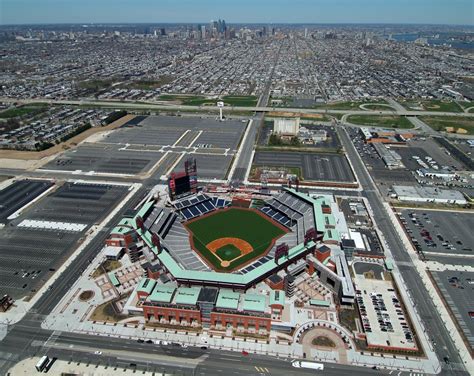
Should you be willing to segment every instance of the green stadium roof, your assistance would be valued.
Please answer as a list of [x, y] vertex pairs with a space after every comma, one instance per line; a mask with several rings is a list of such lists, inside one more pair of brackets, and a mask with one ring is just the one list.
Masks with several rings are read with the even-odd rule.
[[155, 202], [152, 200], [144, 204], [143, 205], [138, 212], [135, 217], [139, 216], [143, 218], [145, 215], [150, 209], [154, 204]]
[[191, 287], [189, 288], [183, 287], [177, 289], [177, 291], [175, 295], [175, 304], [196, 305], [197, 301], [201, 288], [197, 287]]
[[118, 286], [120, 285], [120, 281], [117, 278], [114, 272], [110, 272], [109, 271], [108, 276], [112, 284], [117, 287]]
[[266, 304], [266, 300], [265, 296], [261, 295], [253, 294], [245, 294], [244, 297], [242, 309], [245, 311], [261, 312], [265, 312]]
[[132, 226], [133, 221], [129, 218], [122, 218], [118, 225], [111, 231], [111, 234], [124, 234], [130, 231], [132, 230], [128, 227], [126, 226]]
[[309, 301], [310, 305], [317, 306], [328, 307], [330, 306], [330, 302], [325, 300], [316, 299], [312, 299]]
[[151, 293], [156, 283], [156, 280], [151, 279], [147, 278], [145, 278], [141, 280], [138, 286], [137, 291], [142, 292], [149, 294]]
[[176, 287], [172, 286], [167, 286], [159, 284], [156, 284], [155, 287], [152, 292], [149, 296], [148, 299], [153, 302], [170, 303], [172, 299], [174, 291], [176, 290]]
[[270, 305], [276, 304], [283, 305], [285, 304], [285, 294], [283, 291], [279, 290], [273, 290], [270, 294]]
[[231, 309], [237, 310], [239, 302], [240, 294], [236, 292], [229, 290], [221, 289], [218, 296], [216, 304], [216, 308]]

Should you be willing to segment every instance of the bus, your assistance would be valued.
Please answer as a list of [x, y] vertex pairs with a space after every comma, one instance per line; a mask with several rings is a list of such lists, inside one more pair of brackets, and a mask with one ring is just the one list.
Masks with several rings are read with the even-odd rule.
[[293, 361], [292, 362], [292, 366], [296, 368], [305, 368], [319, 370], [324, 370], [324, 365], [321, 363], [312, 362], [295, 360]]
[[46, 367], [49, 362], [49, 357], [45, 355], [38, 361], [38, 362], [35, 367], [38, 372], [42, 372]]

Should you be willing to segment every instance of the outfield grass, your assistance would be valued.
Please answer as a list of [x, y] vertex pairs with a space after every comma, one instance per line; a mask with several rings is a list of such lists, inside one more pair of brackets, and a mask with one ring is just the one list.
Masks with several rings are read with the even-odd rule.
[[474, 118], [454, 117], [428, 116], [424, 116], [419, 118], [435, 130], [440, 131], [446, 131], [446, 127], [452, 127], [456, 132], [459, 128], [467, 130], [467, 134], [474, 135]]
[[379, 127], [408, 129], [413, 128], [413, 124], [405, 117], [401, 116], [389, 115], [352, 115], [347, 118], [347, 122], [354, 124], [372, 126]]
[[[193, 240], [196, 250], [204, 257], [218, 270], [226, 271], [231, 270], [264, 253], [271, 244], [273, 239], [279, 237], [285, 233], [285, 231], [260, 215], [250, 210], [231, 208], [230, 210], [218, 211], [210, 215], [187, 224], [185, 225], [193, 235]], [[205, 246], [211, 242], [222, 237], [233, 237], [242, 239], [246, 241], [252, 246], [254, 250], [233, 262], [231, 261], [229, 267], [221, 267], [219, 259]], [[229, 254], [228, 258], [232, 259]]]

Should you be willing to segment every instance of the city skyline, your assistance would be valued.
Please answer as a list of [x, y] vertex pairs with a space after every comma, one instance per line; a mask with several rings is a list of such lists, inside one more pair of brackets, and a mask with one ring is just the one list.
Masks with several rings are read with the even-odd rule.
[[0, 24], [47, 24], [80, 23], [202, 23], [213, 19], [224, 18], [230, 23], [315, 23], [339, 24], [343, 23], [366, 24], [447, 24], [473, 26], [473, 3], [468, 0], [457, 0], [453, 1], [439, 0], [434, 1], [422, 0], [409, 1], [399, 0], [388, 3], [375, 0], [366, 0], [356, 3], [346, 0], [340, 0], [333, 2], [322, 0], [316, 1], [300, 0], [290, 3], [286, 1], [261, 1], [256, 4], [246, 0], [241, 1], [238, 5], [220, 3], [213, 0], [205, 0], [198, 3], [187, 0], [154, 2], [147, 0], [113, 2], [106, 0], [99, 2], [87, 0], [81, 2], [50, 0], [35, 1], [29, 0], [3, 0], [0, 6]]

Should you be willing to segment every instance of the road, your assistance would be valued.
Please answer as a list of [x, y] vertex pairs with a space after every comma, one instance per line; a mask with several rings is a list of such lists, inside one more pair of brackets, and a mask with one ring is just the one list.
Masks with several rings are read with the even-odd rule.
[[[285, 376], [290, 374], [307, 375], [314, 375], [314, 371], [301, 369], [295, 370], [291, 365], [290, 360], [251, 354], [247, 356], [234, 352], [219, 350], [205, 350], [194, 347], [182, 348], [171, 345], [165, 346], [143, 343], [138, 343], [134, 340], [105, 337], [93, 337], [81, 334], [69, 333], [53, 333], [49, 331], [36, 328], [40, 318], [30, 317], [11, 331], [14, 336], [9, 336], [7, 343], [10, 348], [11, 352], [21, 353], [25, 356], [46, 355], [64, 360], [96, 365], [99, 364], [111, 367], [131, 368], [159, 372], [167, 372], [180, 375], [260, 375], [264, 374], [280, 376]], [[337, 376], [351, 373], [356, 376], [373, 375], [374, 371], [369, 368], [365, 368], [334, 364], [326, 364], [324, 374]], [[27, 347], [22, 339], [34, 335], [34, 340], [29, 343]], [[98, 349], [103, 353], [97, 356], [93, 353]], [[377, 375], [390, 373], [386, 371], [377, 371]]]
[[[417, 116], [446, 116], [472, 118], [474, 117], [474, 113], [459, 112], [461, 113], [434, 111], [418, 111], [402, 109], [396, 110], [369, 111], [367, 110], [343, 110], [320, 108], [311, 109], [297, 108], [270, 107], [261, 104], [264, 102], [259, 101], [257, 107], [228, 106], [232, 111], [255, 112], [259, 113], [266, 112], [295, 112], [303, 114], [337, 114], [373, 116], [384, 115]], [[137, 103], [132, 101], [94, 100], [87, 99], [81, 100], [65, 100], [35, 99], [22, 99], [0, 98], [0, 102], [28, 104], [31, 103], [45, 103], [63, 105], [82, 105], [115, 108], [144, 109], [149, 110], [196, 111], [218, 111], [220, 107], [214, 106], [204, 106], [200, 107], [196, 106], [159, 103], [151, 101], [144, 101]]]
[[[383, 200], [377, 188], [371, 179], [359, 155], [355, 149], [346, 131], [342, 128], [338, 128], [338, 133], [355, 170], [362, 188], [362, 196], [366, 197], [372, 207], [375, 221], [383, 234], [386, 240], [406, 285], [410, 287], [410, 292], [412, 297], [415, 302], [419, 302], [416, 307], [422, 321], [429, 337], [433, 340], [434, 349], [442, 364], [444, 374], [449, 375], [467, 375], [461, 359], [448, 331], [445, 326], [433, 303], [431, 298], [415, 268], [411, 259], [405, 248], [404, 244], [387, 215], [383, 205]], [[444, 364], [443, 360], [448, 355], [451, 365]]]
[[[259, 128], [260, 128], [264, 119], [265, 112], [261, 111], [257, 111], [249, 125], [250, 129], [247, 130], [247, 134], [237, 156], [236, 166], [233, 175], [229, 177], [231, 181], [243, 182], [245, 179], [247, 170], [252, 158], [252, 154]], [[280, 46], [264, 89], [257, 104], [258, 108], [267, 105], [269, 98], [272, 79], [280, 54], [281, 46]]]

